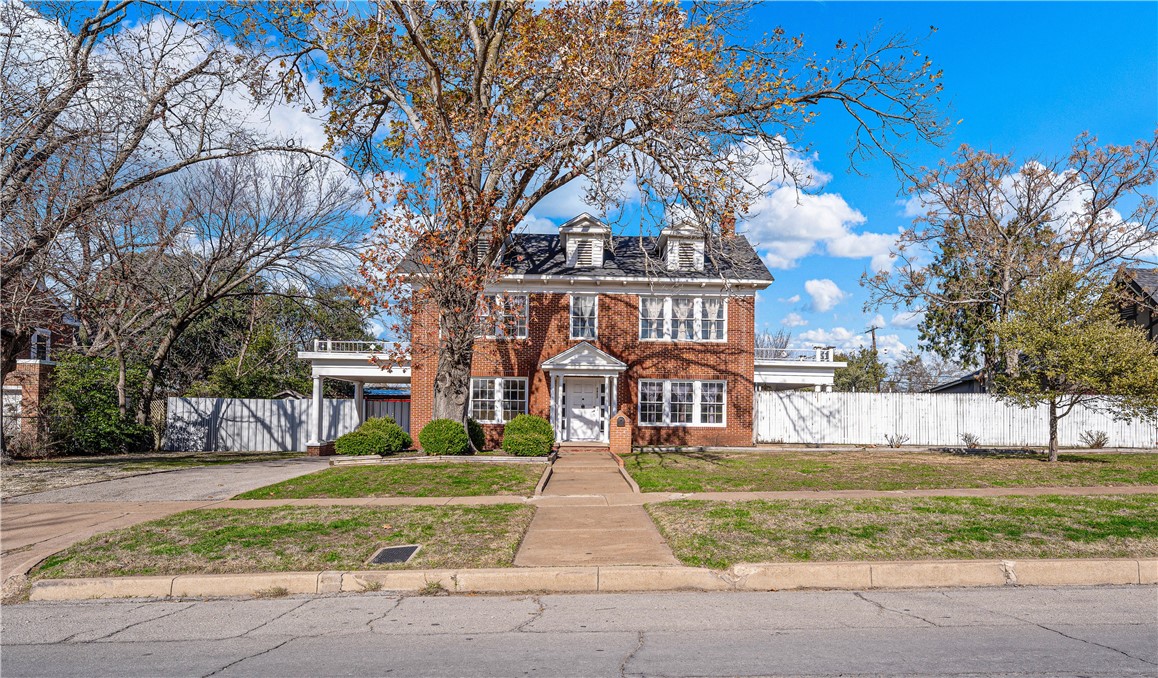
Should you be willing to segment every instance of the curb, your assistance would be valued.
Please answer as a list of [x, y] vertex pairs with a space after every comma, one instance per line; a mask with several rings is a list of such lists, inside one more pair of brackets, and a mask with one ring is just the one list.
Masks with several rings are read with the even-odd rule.
[[553, 473], [553, 462], [547, 465], [542, 474], [533, 492], [532, 497], [537, 497], [541, 496], [544, 489]]
[[722, 572], [704, 568], [636, 566], [415, 570], [340, 571], [237, 574], [211, 574], [40, 580], [31, 585], [30, 601], [82, 600], [86, 599], [261, 596], [380, 591], [409, 592], [504, 593], [554, 592], [559, 593], [695, 591], [769, 591], [806, 589], [864, 590], [868, 589], [1005, 586], [1086, 586], [1091, 585], [1158, 584], [1158, 559], [1087, 559], [788, 563], [738, 564]]
[[359, 456], [335, 456], [330, 458], [329, 467], [386, 465], [416, 463], [471, 463], [494, 464], [538, 464], [550, 461], [545, 457], [497, 456], [499, 455], [483, 456], [471, 455], [455, 456], [443, 455], [421, 456], [392, 456], [384, 457], [380, 455], [363, 455]]

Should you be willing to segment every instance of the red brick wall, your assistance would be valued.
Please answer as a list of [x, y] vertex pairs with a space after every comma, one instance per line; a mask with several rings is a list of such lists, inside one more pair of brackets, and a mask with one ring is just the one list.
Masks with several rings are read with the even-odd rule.
[[[639, 341], [637, 294], [599, 294], [598, 339], [591, 343], [629, 366], [619, 380], [618, 403], [634, 424], [634, 445], [746, 446], [753, 443], [754, 296], [732, 296], [727, 301], [727, 343]], [[569, 295], [565, 293], [530, 293], [529, 298], [530, 313], [527, 339], [478, 339], [472, 365], [473, 376], [528, 376], [529, 412], [549, 419], [550, 402], [547, 376], [538, 365], [579, 342], [569, 339]], [[726, 427], [641, 427], [637, 425], [638, 384], [639, 379], [722, 379], [727, 381]], [[416, 434], [431, 418], [436, 355], [419, 347], [436, 345], [437, 331], [436, 315], [429, 310], [414, 323], [414, 353], [412, 365], [411, 431]], [[502, 425], [487, 425], [488, 447], [500, 446]]]

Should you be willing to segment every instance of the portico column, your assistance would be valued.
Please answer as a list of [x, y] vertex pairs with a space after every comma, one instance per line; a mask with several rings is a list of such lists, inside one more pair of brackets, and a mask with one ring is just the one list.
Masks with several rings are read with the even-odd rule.
[[354, 398], [358, 425], [360, 425], [365, 422], [364, 401], [364, 383], [360, 381], [355, 382], [355, 386]]
[[322, 439], [323, 421], [323, 377], [319, 376], [313, 376], [313, 392], [311, 414], [310, 438], [307, 442], [307, 445], [321, 445], [323, 441]]

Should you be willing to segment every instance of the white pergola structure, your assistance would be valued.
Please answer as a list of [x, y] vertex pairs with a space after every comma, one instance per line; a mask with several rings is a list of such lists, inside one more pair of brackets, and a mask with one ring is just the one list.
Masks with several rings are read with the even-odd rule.
[[847, 363], [834, 360], [835, 348], [830, 346], [818, 346], [811, 349], [788, 349], [757, 347], [755, 351], [754, 380], [757, 389], [770, 390], [794, 390], [811, 387], [814, 391], [832, 391], [835, 369], [846, 367]]
[[391, 365], [387, 342], [320, 340], [315, 340], [312, 351], [298, 351], [298, 358], [310, 361], [313, 383], [311, 417], [308, 446], [322, 445], [323, 417], [323, 391], [324, 379], [334, 379], [353, 383], [355, 387], [354, 400], [360, 424], [364, 418], [364, 389], [366, 384], [382, 384], [396, 386], [409, 386], [411, 378], [411, 369], [408, 361], [401, 365]]

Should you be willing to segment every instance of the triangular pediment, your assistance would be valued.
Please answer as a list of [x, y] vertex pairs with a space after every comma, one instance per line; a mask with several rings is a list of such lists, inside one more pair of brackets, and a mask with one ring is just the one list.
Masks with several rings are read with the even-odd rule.
[[594, 346], [587, 341], [583, 341], [547, 360], [541, 365], [542, 369], [564, 371], [568, 370], [583, 371], [621, 371], [626, 368], [626, 364]]

